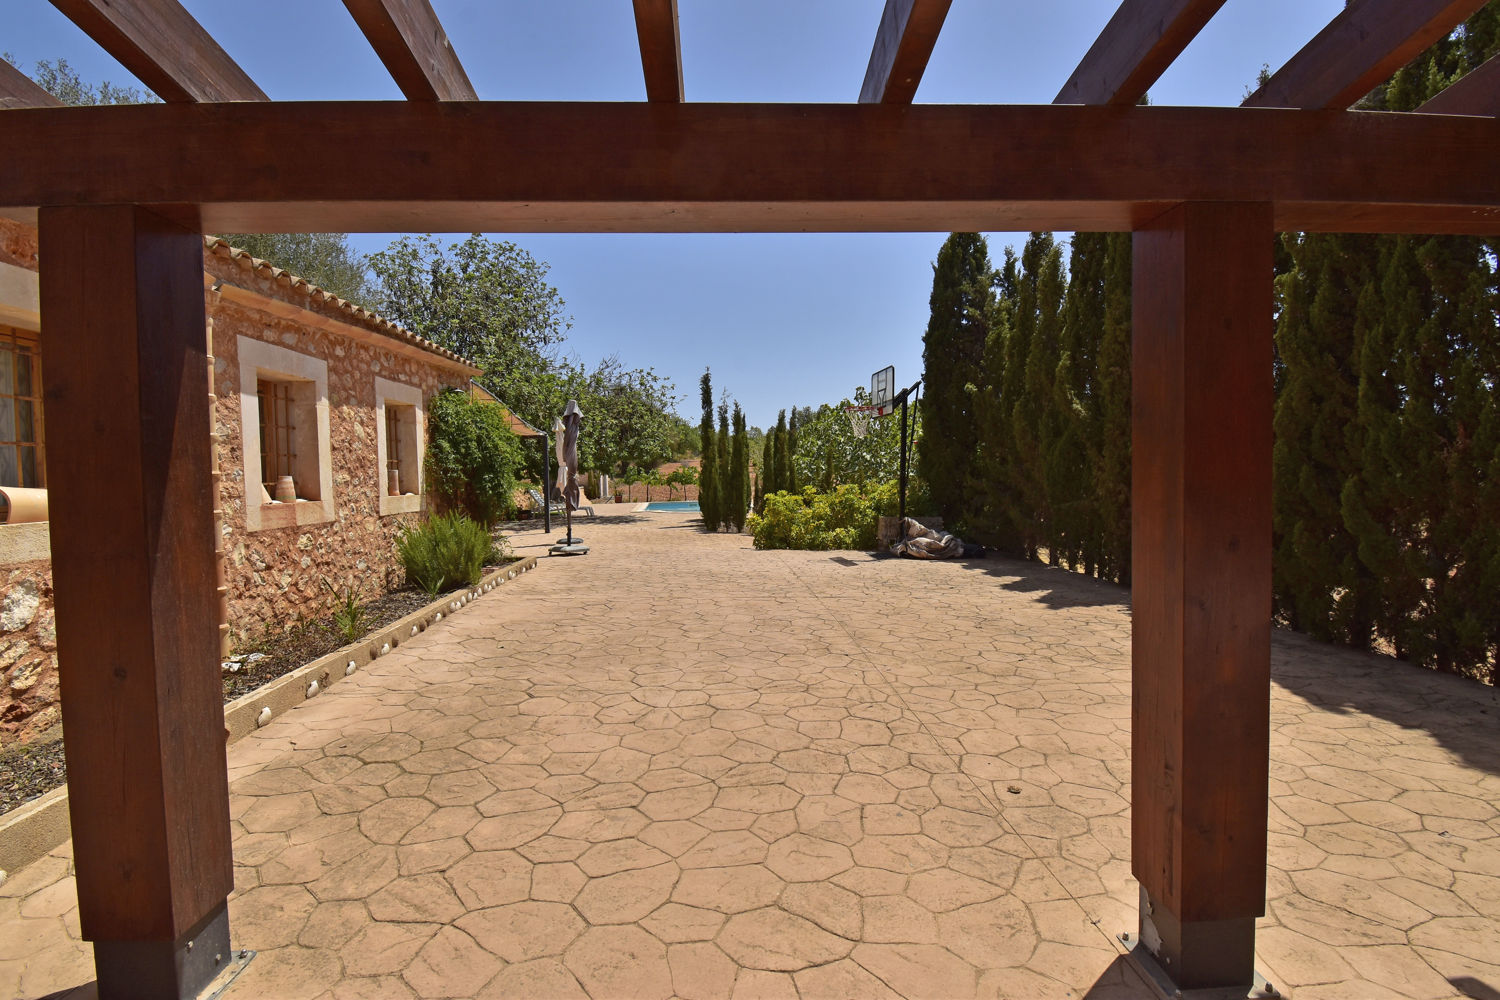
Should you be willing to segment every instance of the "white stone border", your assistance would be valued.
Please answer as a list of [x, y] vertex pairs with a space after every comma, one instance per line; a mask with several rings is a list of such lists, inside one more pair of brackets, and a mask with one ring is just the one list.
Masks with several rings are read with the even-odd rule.
[[[423, 507], [425, 487], [426, 418], [422, 391], [419, 387], [393, 381], [378, 376], [374, 377], [375, 404], [375, 434], [377, 445], [376, 480], [379, 499], [379, 515], [384, 515], [419, 512]], [[387, 446], [385, 428], [385, 407], [387, 401], [413, 406], [415, 415], [416, 453], [418, 492], [410, 495], [394, 496], [387, 495]]]
[[258, 377], [261, 372], [288, 376], [315, 383], [319, 482], [319, 501], [298, 501], [295, 522], [297, 526], [333, 521], [336, 517], [331, 456], [330, 405], [328, 395], [328, 365], [325, 360], [241, 335], [237, 339], [239, 362], [242, 448], [246, 530], [254, 532], [262, 529], [262, 506], [258, 493], [261, 486], [259, 408], [257, 394]]
[[[382, 629], [284, 675], [224, 706], [226, 744], [231, 744], [286, 711], [321, 693], [326, 688], [400, 645], [402, 641], [417, 634], [504, 583], [536, 568], [538, 557], [532, 556], [498, 567], [465, 592], [445, 596]], [[71, 836], [66, 784], [0, 817], [0, 870], [13, 874], [49, 853]]]

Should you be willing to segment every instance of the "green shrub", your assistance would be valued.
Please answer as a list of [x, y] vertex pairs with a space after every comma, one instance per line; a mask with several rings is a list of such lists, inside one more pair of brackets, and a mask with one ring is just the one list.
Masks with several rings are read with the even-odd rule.
[[877, 518], [888, 509], [894, 515], [897, 495], [894, 484], [883, 484], [865, 492], [855, 485], [840, 485], [830, 493], [822, 493], [810, 486], [797, 493], [779, 492], [765, 496], [763, 512], [748, 521], [757, 549], [805, 549], [810, 550], [875, 549]]
[[412, 528], [402, 528], [395, 542], [409, 583], [434, 596], [447, 590], [478, 583], [483, 566], [495, 547], [486, 527], [461, 514], [452, 513], [433, 517]]
[[509, 427], [500, 406], [471, 398], [465, 392], [453, 391], [436, 394], [429, 404], [429, 442], [426, 463], [427, 491], [436, 498], [442, 509], [461, 511], [486, 528], [512, 513], [518, 473], [522, 460], [519, 441]]

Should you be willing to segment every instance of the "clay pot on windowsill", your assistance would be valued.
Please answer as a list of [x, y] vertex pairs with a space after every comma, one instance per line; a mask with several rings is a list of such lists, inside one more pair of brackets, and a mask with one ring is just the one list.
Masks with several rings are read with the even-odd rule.
[[282, 503], [294, 503], [297, 499], [296, 491], [293, 477], [289, 475], [279, 476], [276, 484], [275, 495], [276, 501]]

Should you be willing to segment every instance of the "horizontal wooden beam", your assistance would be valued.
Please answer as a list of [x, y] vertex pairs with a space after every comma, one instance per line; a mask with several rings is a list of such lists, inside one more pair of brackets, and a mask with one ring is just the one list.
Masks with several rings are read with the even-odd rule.
[[1124, 0], [1053, 102], [1059, 104], [1096, 104], [1135, 105], [1224, 4], [1226, 0]]
[[951, 0], [886, 0], [859, 97], [859, 103], [910, 104], [913, 100], [951, 4]]
[[177, 0], [52, 0], [52, 4], [164, 101], [184, 103], [195, 102], [267, 101], [267, 97]]
[[1466, 115], [1500, 117], [1500, 54], [1497, 54], [1459, 79], [1417, 109], [1420, 113], [1452, 115]]
[[648, 101], [671, 103], [683, 101], [684, 97], [680, 43], [679, 20], [677, 0], [634, 0], [634, 14]]
[[265, 105], [176, 105], [14, 110], [0, 116], [0, 147], [7, 150], [0, 208], [22, 216], [38, 205], [131, 203], [199, 206], [209, 232], [302, 231], [915, 231], [1045, 229], [1127, 230], [1185, 200], [1270, 202], [1281, 230], [1491, 233], [1500, 230], [1499, 131], [1489, 119], [1394, 113], [1266, 111], [1166, 107], [773, 105], [463, 102], [330, 102]]
[[37, 84], [18, 69], [3, 59], [0, 59], [0, 109], [36, 107], [61, 107], [64, 103]]
[[345, 5], [403, 94], [411, 101], [474, 101], [477, 95], [429, 0], [344, 0]]
[[1242, 104], [1246, 107], [1342, 110], [1347, 109], [1486, 4], [1487, 0], [1352, 0], [1328, 25]]

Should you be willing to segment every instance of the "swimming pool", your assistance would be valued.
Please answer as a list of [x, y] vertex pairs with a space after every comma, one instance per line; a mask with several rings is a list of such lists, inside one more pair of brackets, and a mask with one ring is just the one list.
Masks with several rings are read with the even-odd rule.
[[700, 512], [700, 504], [696, 501], [669, 501], [665, 502], [648, 502], [644, 509], [648, 511]]

